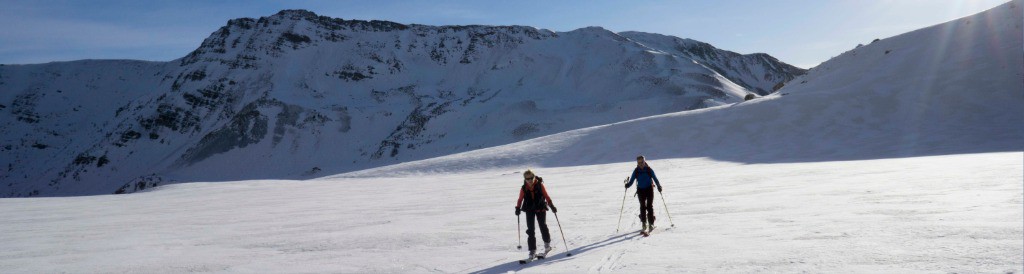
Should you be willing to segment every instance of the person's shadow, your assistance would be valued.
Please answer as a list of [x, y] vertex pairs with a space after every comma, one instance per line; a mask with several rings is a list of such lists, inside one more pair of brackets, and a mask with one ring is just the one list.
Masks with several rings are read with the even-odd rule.
[[[538, 260], [525, 264], [521, 264], [517, 261], [513, 261], [497, 265], [487, 268], [468, 273], [505, 273], [509, 271], [518, 271], [539, 265], [553, 263], [570, 259], [574, 257], [566, 256], [565, 252], [554, 254], [544, 259]], [[570, 251], [573, 256], [595, 249], [607, 246], [631, 239], [639, 236], [639, 230], [628, 232], [614, 236], [604, 240], [575, 248]]]

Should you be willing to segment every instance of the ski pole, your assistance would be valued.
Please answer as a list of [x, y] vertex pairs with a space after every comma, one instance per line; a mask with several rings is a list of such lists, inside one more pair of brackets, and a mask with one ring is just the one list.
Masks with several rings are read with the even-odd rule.
[[[628, 188], [627, 190], [624, 190], [624, 194], [622, 202], [622, 204], [620, 207], [620, 216], [619, 220], [617, 224], [616, 235], [619, 231], [621, 226], [621, 221], [624, 209], [624, 202], [626, 198], [628, 192]], [[628, 176], [625, 180], [624, 178], [624, 186], [627, 182], [628, 180]]]
[[554, 214], [556, 218], [556, 223], [558, 224], [560, 233], [561, 233], [563, 240], [563, 244], [565, 245], [567, 252], [567, 256], [572, 256], [571, 252], [569, 252], [569, 251], [566, 240], [564, 234], [564, 233], [560, 224], [557, 213], [554, 213]]
[[659, 191], [659, 195], [660, 193], [662, 200], [663, 198], [663, 204], [665, 208], [666, 214], [669, 218], [671, 226], [672, 227], [674, 227], [674, 222], [672, 222], [672, 219], [670, 214], [668, 210], [667, 203], [666, 203], [662, 192]]
[[517, 249], [521, 249], [522, 248], [521, 243], [521, 219], [517, 214], [517, 234], [518, 242]]

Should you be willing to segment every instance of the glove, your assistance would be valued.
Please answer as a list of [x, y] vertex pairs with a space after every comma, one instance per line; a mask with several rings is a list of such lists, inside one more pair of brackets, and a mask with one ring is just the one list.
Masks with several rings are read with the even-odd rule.
[[551, 209], [553, 213], [557, 213], [557, 208], [554, 206], [553, 205], [549, 205], [549, 206]]
[[662, 186], [658, 185], [657, 188], [659, 192], [662, 192], [663, 188], [662, 190]]
[[627, 190], [630, 186], [629, 184], [624, 184], [624, 186]]
[[522, 210], [518, 207], [515, 207], [515, 215], [518, 215], [516, 216], [520, 215], [521, 211]]

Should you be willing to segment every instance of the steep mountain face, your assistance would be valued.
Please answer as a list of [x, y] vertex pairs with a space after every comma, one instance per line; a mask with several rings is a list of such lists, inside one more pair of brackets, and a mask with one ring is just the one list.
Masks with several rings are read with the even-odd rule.
[[232, 19], [187, 56], [170, 62], [94, 61], [0, 66], [0, 110], [9, 114], [0, 117], [4, 173], [0, 173], [0, 197], [77, 195], [132, 192], [171, 182], [317, 177], [499, 145], [563, 131], [663, 113], [736, 103], [749, 93], [766, 94], [773, 87], [805, 72], [762, 54], [740, 55], [694, 41], [639, 33], [616, 34], [595, 26], [563, 33], [520, 26], [431, 26], [335, 19], [300, 10], [286, 10], [269, 17]]

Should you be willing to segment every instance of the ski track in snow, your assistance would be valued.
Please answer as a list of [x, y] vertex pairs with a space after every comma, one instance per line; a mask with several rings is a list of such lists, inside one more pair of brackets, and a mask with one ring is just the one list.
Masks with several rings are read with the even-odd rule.
[[0, 268], [10, 273], [95, 272], [422, 272], [462, 273], [547, 272], [975, 272], [1021, 273], [1022, 191], [1024, 152], [1009, 152], [857, 161], [750, 165], [699, 159], [651, 160], [665, 187], [664, 197], [677, 227], [671, 228], [660, 197], [655, 199], [658, 229], [648, 238], [638, 236], [637, 201], [629, 191], [620, 233], [615, 233], [623, 192], [620, 180], [632, 169], [633, 163], [536, 169], [547, 183], [573, 256], [567, 258], [555, 218], [549, 213], [553, 250], [549, 258], [521, 266], [515, 261], [526, 256], [525, 250], [516, 250], [516, 224], [512, 210], [521, 179], [515, 170], [491, 170], [474, 173], [400, 178], [345, 178], [308, 181], [254, 181], [176, 184], [137, 194], [54, 198], [0, 199], [0, 243]]

